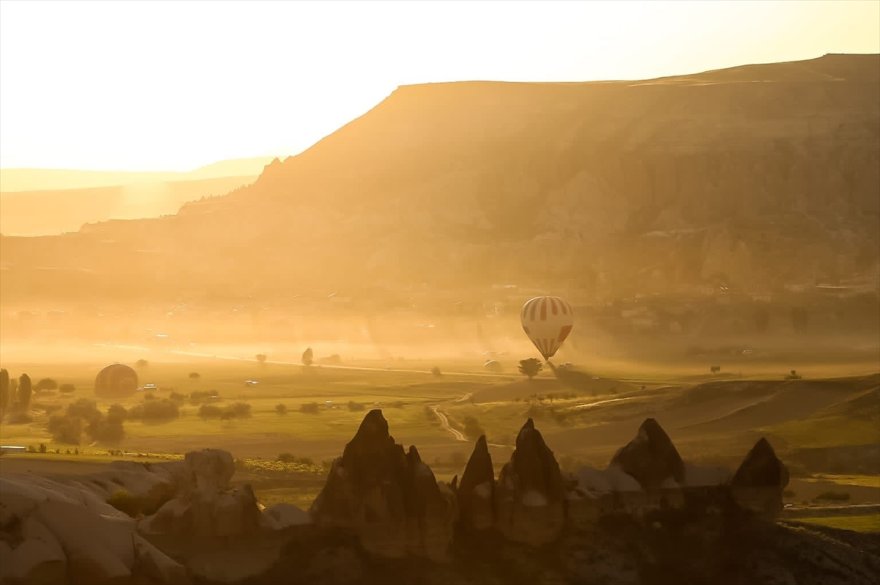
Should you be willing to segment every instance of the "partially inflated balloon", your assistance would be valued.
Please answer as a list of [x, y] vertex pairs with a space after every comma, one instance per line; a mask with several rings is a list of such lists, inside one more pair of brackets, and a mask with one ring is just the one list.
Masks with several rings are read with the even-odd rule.
[[572, 329], [573, 321], [573, 312], [570, 305], [559, 297], [544, 296], [531, 299], [524, 304], [521, 313], [521, 320], [524, 331], [546, 360], [555, 354]]

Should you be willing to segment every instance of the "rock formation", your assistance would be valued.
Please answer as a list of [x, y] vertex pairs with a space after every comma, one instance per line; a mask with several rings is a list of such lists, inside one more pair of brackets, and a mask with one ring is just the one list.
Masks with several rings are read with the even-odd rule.
[[502, 467], [495, 493], [497, 525], [503, 535], [510, 540], [536, 545], [540, 545], [553, 541], [559, 536], [565, 522], [565, 492], [563, 480], [558, 464], [552, 452], [545, 444], [542, 436], [530, 418], [522, 427], [516, 439], [516, 447], [509, 462]]
[[27, 584], [50, 583], [57, 585], [84, 583], [88, 584], [142, 582], [185, 584], [188, 580], [185, 568], [136, 534], [134, 520], [104, 502], [85, 486], [30, 476], [0, 477], [0, 583], [20, 583]]
[[488, 449], [485, 435], [481, 435], [476, 443], [456, 491], [458, 500], [460, 525], [466, 530], [480, 531], [492, 528], [495, 523], [495, 483], [493, 463]]
[[776, 456], [775, 452], [770, 444], [765, 438], [761, 438], [748, 453], [734, 475], [730, 483], [732, 495], [739, 506], [744, 509], [764, 516], [775, 517], [782, 509], [782, 493], [789, 480], [789, 476], [787, 468]]
[[611, 466], [617, 466], [635, 479], [646, 490], [653, 490], [670, 485], [670, 479], [678, 484], [684, 483], [684, 464], [672, 441], [654, 418], [648, 418], [642, 423], [635, 438], [617, 452], [612, 459]]
[[255, 532], [261, 523], [261, 516], [253, 490], [247, 485], [240, 488], [231, 489], [229, 483], [234, 473], [234, 464], [231, 454], [225, 451], [212, 449], [186, 453], [184, 463], [181, 488], [178, 495], [164, 504], [157, 512], [143, 521], [139, 529], [147, 533], [160, 533], [207, 537], [238, 537]]
[[454, 495], [449, 488], [438, 484], [430, 468], [421, 461], [417, 450], [412, 446], [407, 454], [388, 432], [388, 425], [380, 410], [372, 410], [364, 418], [355, 436], [346, 446], [342, 456], [333, 462], [326, 485], [312, 505], [311, 513], [317, 524], [324, 526], [334, 526], [353, 531], [367, 551], [385, 557], [400, 557], [411, 554], [438, 560], [444, 560], [451, 540], [455, 511]]

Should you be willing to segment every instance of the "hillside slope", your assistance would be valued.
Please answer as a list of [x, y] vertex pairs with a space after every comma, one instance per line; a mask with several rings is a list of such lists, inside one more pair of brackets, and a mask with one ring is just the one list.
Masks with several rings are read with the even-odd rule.
[[722, 286], [763, 295], [792, 285], [858, 283], [875, 289], [880, 263], [880, 55], [830, 55], [809, 61], [751, 66], [640, 82], [540, 83], [463, 82], [401, 87], [376, 107], [300, 155], [268, 166], [255, 184], [221, 197], [185, 206], [176, 217], [100, 224], [76, 234], [48, 238], [2, 239], [3, 299], [55, 294], [44, 285], [45, 269], [64, 276], [69, 287], [99, 295], [126, 294], [125, 282], [139, 282], [137, 294], [227, 291], [232, 274], [240, 293], [282, 297], [315, 286], [348, 290], [426, 286], [448, 290], [495, 283], [516, 283], [525, 287], [565, 287], [597, 299], [649, 293], [691, 292]]

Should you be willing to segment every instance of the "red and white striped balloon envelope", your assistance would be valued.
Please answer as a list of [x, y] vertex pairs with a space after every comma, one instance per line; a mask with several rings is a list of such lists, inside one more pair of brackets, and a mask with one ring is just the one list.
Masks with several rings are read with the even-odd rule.
[[558, 350], [571, 331], [573, 324], [573, 312], [571, 306], [561, 298], [552, 296], [542, 296], [530, 299], [523, 306], [521, 313], [521, 320], [524, 331], [537, 348], [545, 360], [553, 356]]

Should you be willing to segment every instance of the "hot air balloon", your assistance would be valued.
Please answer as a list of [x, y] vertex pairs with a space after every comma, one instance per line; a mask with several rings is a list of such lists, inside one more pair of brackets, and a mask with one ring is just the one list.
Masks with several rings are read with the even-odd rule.
[[523, 306], [521, 313], [521, 320], [524, 331], [537, 348], [546, 361], [554, 355], [571, 331], [573, 323], [573, 312], [571, 306], [559, 297], [547, 296], [531, 298]]

